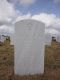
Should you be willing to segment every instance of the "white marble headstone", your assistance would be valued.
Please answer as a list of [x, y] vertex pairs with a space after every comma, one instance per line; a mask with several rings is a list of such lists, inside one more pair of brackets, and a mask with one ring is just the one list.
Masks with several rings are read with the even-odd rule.
[[14, 45], [14, 34], [13, 34], [11, 35], [10, 36], [10, 45]]
[[50, 34], [46, 33], [45, 34], [45, 45], [51, 46], [52, 38]]
[[0, 35], [0, 41], [2, 42], [6, 41], [5, 40], [4, 36]]
[[44, 24], [38, 21], [37, 21], [30, 19], [25, 19], [27, 20], [23, 20], [15, 23], [15, 40], [14, 38], [15, 42], [14, 40], [15, 44], [15, 52], [14, 56], [15, 56], [14, 60], [15, 60], [14, 68], [15, 74], [22, 75], [27, 75], [31, 74], [29, 75], [36, 74], [40, 74], [44, 73], [44, 43], [45, 39], [44, 41], [45, 26]]
[[57, 42], [60, 42], [60, 35], [58, 35], [56, 39]]

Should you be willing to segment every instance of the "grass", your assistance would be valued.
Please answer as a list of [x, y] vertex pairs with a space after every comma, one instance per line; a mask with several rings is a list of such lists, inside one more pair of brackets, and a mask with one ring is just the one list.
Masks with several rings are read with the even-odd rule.
[[60, 80], [60, 43], [56, 42], [52, 42], [52, 45], [50, 46], [45, 46], [45, 67], [44, 74], [42, 75], [36, 75], [38, 74], [31, 76], [32, 75], [26, 76], [22, 76], [14, 75], [14, 46], [8, 45], [10, 44], [5, 44], [0, 46], [0, 80]]

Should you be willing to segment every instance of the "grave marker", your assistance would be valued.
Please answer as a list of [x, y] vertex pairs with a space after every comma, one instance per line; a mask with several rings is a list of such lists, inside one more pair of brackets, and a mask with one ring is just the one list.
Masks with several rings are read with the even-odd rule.
[[40, 74], [44, 73], [44, 43], [45, 39], [44, 41], [45, 26], [44, 24], [38, 21], [30, 19], [25, 19], [27, 20], [22, 20], [18, 22], [15, 23], [15, 40], [14, 38], [15, 42], [14, 40], [15, 46], [15, 54], [14, 57], [15, 55], [14, 61], [15, 59], [14, 71], [15, 69], [15, 74], [22, 75], [27, 75], [31, 74], [29, 75], [36, 74]]

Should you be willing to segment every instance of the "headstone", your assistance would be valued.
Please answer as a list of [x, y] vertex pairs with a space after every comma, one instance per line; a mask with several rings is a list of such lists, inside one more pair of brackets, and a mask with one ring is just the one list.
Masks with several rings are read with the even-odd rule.
[[2, 35], [2, 42], [6, 41], [6, 36], [4, 35]]
[[44, 43], [45, 39], [44, 41], [45, 26], [44, 24], [38, 21], [37, 21], [30, 19], [25, 19], [27, 20], [23, 20], [15, 23], [15, 40], [14, 38], [15, 42], [14, 40], [15, 44], [15, 55], [13, 56], [15, 56], [14, 60], [15, 60], [14, 66], [15, 74], [20, 75], [27, 75], [31, 74], [29, 75], [36, 74], [43, 74], [44, 72]]
[[56, 37], [52, 36], [52, 41], [56, 42]]
[[10, 36], [10, 45], [14, 45], [14, 34], [13, 34], [11, 35]]
[[50, 34], [46, 33], [45, 36], [45, 45], [51, 46], [52, 38]]
[[0, 42], [4, 42], [5, 40], [4, 36], [2, 35], [0, 35]]
[[60, 42], [60, 35], [58, 35], [56, 40], [58, 41], [56, 42]]

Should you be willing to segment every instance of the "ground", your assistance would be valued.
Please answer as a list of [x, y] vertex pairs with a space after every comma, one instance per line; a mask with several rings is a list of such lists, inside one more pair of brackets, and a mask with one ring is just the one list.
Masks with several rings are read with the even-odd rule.
[[44, 74], [42, 75], [38, 75], [38, 74], [31, 76], [32, 75], [26, 76], [19, 76], [14, 74], [14, 46], [10, 45], [8, 44], [10, 43], [6, 43], [2, 45], [0, 45], [0, 80], [60, 80], [60, 43], [56, 42], [52, 42], [52, 45], [50, 46], [45, 46], [45, 67]]

